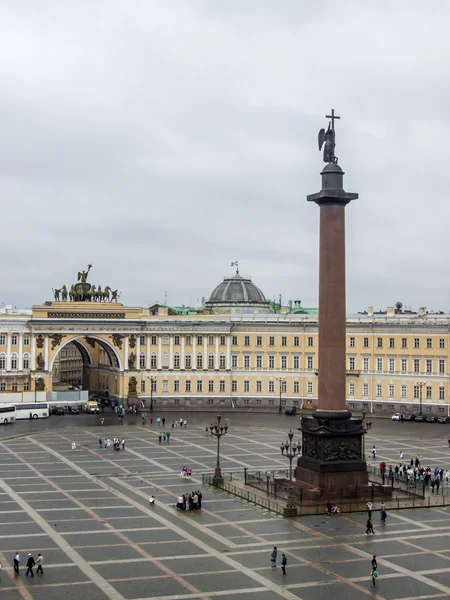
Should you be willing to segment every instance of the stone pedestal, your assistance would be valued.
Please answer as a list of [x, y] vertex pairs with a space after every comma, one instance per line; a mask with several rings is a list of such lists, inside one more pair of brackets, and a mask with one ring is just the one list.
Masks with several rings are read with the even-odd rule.
[[334, 418], [320, 418], [316, 415], [312, 417], [303, 417], [301, 422], [302, 440], [303, 438], [302, 455], [298, 460], [295, 475], [297, 485], [304, 485], [308, 488], [316, 488], [315, 496], [319, 498], [330, 497], [348, 497], [355, 496], [361, 493], [367, 493], [368, 487], [368, 476], [366, 463], [363, 459], [363, 436], [365, 432], [363, 420], [354, 418]]

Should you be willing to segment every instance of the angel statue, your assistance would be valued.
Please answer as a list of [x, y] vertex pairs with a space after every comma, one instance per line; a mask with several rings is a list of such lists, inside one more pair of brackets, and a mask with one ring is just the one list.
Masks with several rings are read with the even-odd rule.
[[323, 161], [326, 163], [337, 163], [337, 158], [334, 153], [335, 151], [335, 132], [330, 123], [326, 132], [323, 127], [319, 132], [318, 137], [318, 141], [319, 149], [320, 151], [324, 145], [323, 154]]

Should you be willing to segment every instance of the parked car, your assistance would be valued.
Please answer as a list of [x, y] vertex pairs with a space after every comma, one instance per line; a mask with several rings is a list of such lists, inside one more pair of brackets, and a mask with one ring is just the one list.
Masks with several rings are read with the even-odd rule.
[[450, 422], [450, 418], [448, 417], [439, 417], [438, 419], [438, 423], [440, 423], [445, 424]]
[[438, 417], [434, 416], [429, 416], [426, 418], [426, 422], [430, 423], [434, 423], [438, 422]]
[[79, 414], [80, 412], [79, 407], [77, 406], [71, 406], [69, 410], [70, 414]]
[[416, 420], [416, 416], [413, 414], [407, 414], [405, 415], [404, 416], [404, 421], [414, 421]]
[[394, 415], [393, 413], [392, 420], [395, 421], [400, 421], [402, 420], [402, 416], [401, 413], [395, 413]]
[[422, 415], [419, 415], [415, 417], [415, 421], [418, 422], [424, 422], [426, 421], [426, 417]]
[[65, 414], [65, 410], [64, 407], [58, 406], [53, 406], [51, 410], [51, 414], [56, 415], [63, 415]]
[[296, 415], [297, 411], [297, 409], [294, 405], [293, 407], [286, 407], [285, 412], [286, 415], [292, 415], [290, 416]]

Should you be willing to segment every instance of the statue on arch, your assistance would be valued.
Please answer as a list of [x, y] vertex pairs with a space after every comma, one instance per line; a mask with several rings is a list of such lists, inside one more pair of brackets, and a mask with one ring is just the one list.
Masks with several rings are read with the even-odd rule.
[[92, 268], [92, 264], [89, 264], [87, 270], [88, 271], [84, 271], [78, 272], [78, 281], [82, 283], [86, 283], [87, 281], [87, 277], [91, 268]]

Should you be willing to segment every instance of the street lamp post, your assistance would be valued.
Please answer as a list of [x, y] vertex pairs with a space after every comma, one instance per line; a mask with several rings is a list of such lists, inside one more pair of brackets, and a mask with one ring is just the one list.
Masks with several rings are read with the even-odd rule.
[[420, 381], [418, 381], [417, 384], [419, 387], [419, 415], [422, 416], [422, 389], [426, 382], [422, 380]]
[[287, 457], [289, 461], [290, 465], [289, 476], [290, 481], [292, 481], [292, 461], [295, 456], [300, 454], [302, 446], [300, 442], [294, 443], [293, 440], [294, 433], [290, 430], [287, 435], [288, 435], [288, 440], [282, 442], [280, 446], [281, 454]]
[[150, 384], [151, 401], [150, 404], [150, 412], [153, 412], [153, 382], [156, 381], [156, 377], [152, 376], [149, 376]]
[[213, 484], [219, 486], [223, 484], [223, 479], [221, 471], [220, 462], [220, 438], [227, 433], [228, 428], [228, 424], [222, 425], [221, 422], [221, 417], [220, 412], [217, 416], [217, 422], [213, 425], [210, 426], [210, 431], [212, 435], [216, 436], [217, 440], [217, 451], [216, 466], [213, 480]]
[[276, 378], [279, 383], [280, 388], [279, 389], [279, 414], [282, 414], [282, 386], [285, 381], [285, 378], [281, 376]]

